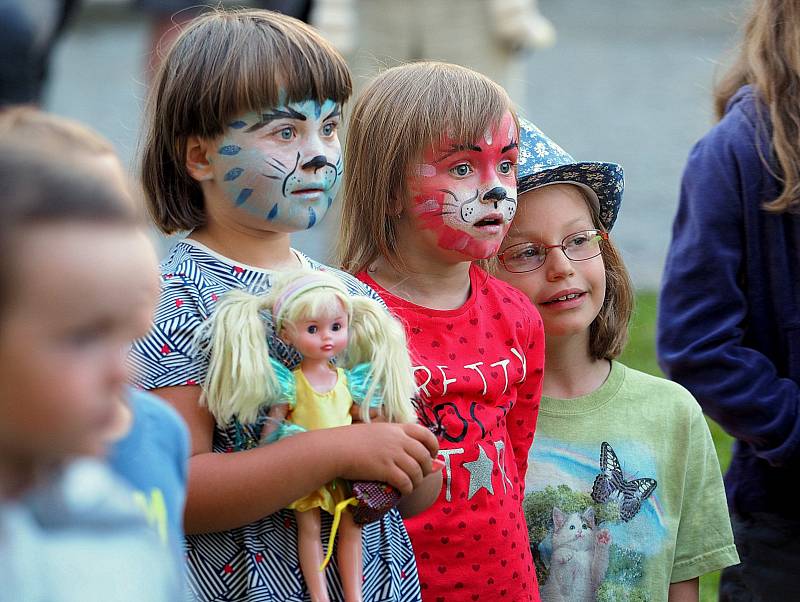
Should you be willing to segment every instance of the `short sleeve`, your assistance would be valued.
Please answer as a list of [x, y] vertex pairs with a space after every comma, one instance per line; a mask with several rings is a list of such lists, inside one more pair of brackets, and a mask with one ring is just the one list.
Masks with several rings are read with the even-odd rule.
[[[355, 404], [361, 406], [367, 398], [371, 388], [373, 387], [373, 382], [370, 376], [371, 368], [370, 364], [362, 363], [355, 366], [351, 369], [346, 371], [347, 383], [348, 389]], [[369, 404], [369, 408], [379, 408], [384, 404], [381, 392], [376, 386]]]
[[674, 564], [670, 581], [674, 583], [691, 579], [738, 563], [739, 559], [734, 543], [721, 471], [711, 435], [704, 417], [696, 401], [692, 400], [687, 466], [676, 543]]

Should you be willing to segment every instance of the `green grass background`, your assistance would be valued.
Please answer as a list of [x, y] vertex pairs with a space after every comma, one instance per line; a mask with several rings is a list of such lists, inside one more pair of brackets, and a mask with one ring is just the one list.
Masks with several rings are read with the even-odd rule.
[[[630, 340], [620, 360], [628, 366], [658, 376], [663, 376], [656, 360], [655, 343], [657, 294], [653, 292], [642, 291], [637, 293], [636, 300], [636, 307], [630, 329]], [[716, 423], [707, 419], [715, 445], [723, 473], [730, 463], [732, 439]], [[719, 579], [719, 572], [714, 572], [700, 578], [700, 602], [716, 602], [717, 594]]]

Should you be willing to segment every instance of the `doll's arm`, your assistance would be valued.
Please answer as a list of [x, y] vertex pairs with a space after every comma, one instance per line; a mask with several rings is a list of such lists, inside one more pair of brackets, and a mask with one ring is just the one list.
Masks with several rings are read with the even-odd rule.
[[199, 386], [156, 388], [153, 392], [170, 402], [186, 421], [191, 437], [191, 453], [186, 506], [184, 515], [186, 532], [190, 534], [223, 531], [249, 524], [280, 509], [338, 477], [354, 480], [375, 480], [389, 483], [404, 494], [409, 494], [431, 471], [432, 459], [439, 449], [435, 437], [424, 427], [411, 424], [364, 424], [311, 431], [283, 439], [270, 445], [234, 453], [211, 453], [215, 420], [208, 410], [199, 403], [201, 391]]
[[367, 410], [370, 421], [383, 419], [382, 407], [383, 401], [382, 393], [377, 385], [376, 387], [370, 375], [370, 365], [366, 363], [360, 363], [345, 371], [347, 387], [353, 401], [350, 412], [354, 422], [364, 422], [364, 403], [369, 397], [369, 406]]
[[290, 407], [287, 403], [282, 403], [271, 406], [268, 413], [268, 420], [264, 425], [261, 432], [261, 440], [266, 441], [270, 440], [272, 435], [277, 431], [281, 424], [286, 418], [289, 412]]
[[[350, 409], [350, 413], [353, 423], [365, 422], [362, 419], [362, 410], [361, 406], [354, 402]], [[369, 414], [370, 422], [386, 422], [385, 418], [379, 408], [370, 407]]]

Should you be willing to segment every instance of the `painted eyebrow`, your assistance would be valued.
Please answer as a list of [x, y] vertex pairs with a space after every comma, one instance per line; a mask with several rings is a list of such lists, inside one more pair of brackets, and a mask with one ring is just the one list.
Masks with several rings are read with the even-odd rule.
[[261, 120], [244, 131], [248, 133], [255, 131], [264, 127], [275, 120], [285, 118], [294, 119], [302, 121], [307, 120], [306, 116], [288, 106], [285, 110], [278, 109], [261, 115]]
[[511, 143], [505, 146], [501, 149], [501, 154], [515, 148], [518, 148], [518, 144], [516, 141], [512, 141]]
[[467, 144], [465, 145], [452, 145], [448, 151], [441, 157], [434, 161], [434, 163], [438, 163], [444, 160], [450, 156], [456, 153], [461, 151], [468, 150], [478, 152], [482, 152], [482, 147], [472, 144]]
[[340, 105], [337, 104], [332, 110], [330, 114], [327, 115], [324, 119], [326, 120], [336, 116], [339, 116], [341, 113], [341, 109]]

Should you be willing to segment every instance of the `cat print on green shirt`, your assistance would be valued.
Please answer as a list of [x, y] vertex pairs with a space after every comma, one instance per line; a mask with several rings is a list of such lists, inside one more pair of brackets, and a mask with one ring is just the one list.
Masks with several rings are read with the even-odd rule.
[[[641, 585], [646, 559], [656, 551], [658, 539], [666, 536], [666, 529], [661, 525], [657, 499], [652, 497], [657, 487], [657, 479], [628, 471], [609, 442], [601, 442], [599, 450], [592, 454], [565, 449], [563, 444], [550, 447], [546, 439], [537, 441], [539, 466], [546, 457], [549, 465], [545, 474], [567, 476], [560, 484], [546, 477], [547, 484], [542, 489], [532, 491], [526, 496], [524, 505], [542, 602], [588, 602], [620, 599], [637, 600], [652, 599]], [[639, 462], [643, 468], [652, 468], [652, 462]]]

